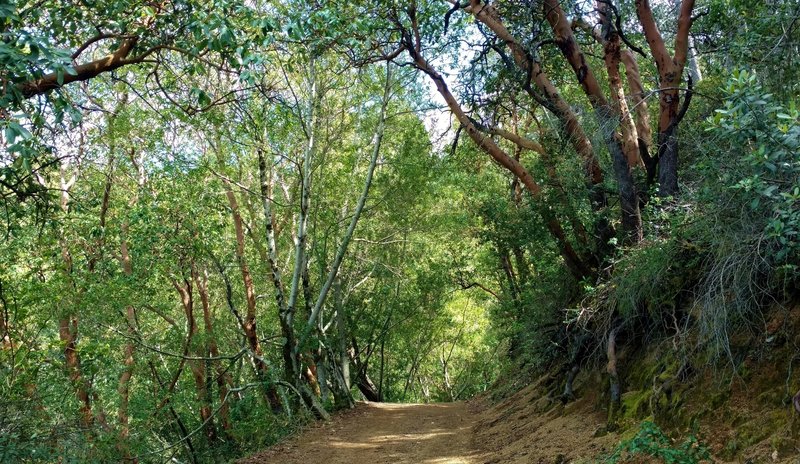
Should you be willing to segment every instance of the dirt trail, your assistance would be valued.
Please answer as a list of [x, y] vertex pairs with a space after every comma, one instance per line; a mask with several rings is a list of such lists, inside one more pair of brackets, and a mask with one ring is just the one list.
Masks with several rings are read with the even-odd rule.
[[332, 422], [313, 427], [285, 443], [240, 461], [241, 464], [271, 463], [304, 464], [311, 462], [323, 462], [327, 464], [396, 463], [431, 464], [479, 464], [478, 451], [472, 448], [472, 429], [477, 419], [466, 403], [420, 404], [396, 404], [362, 403], [354, 411], [339, 415]]

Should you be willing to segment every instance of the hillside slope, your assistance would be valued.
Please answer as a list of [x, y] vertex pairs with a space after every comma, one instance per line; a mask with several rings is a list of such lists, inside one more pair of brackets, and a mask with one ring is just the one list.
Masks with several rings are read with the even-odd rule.
[[[637, 443], [640, 448], [647, 448], [649, 424], [656, 424], [669, 440], [660, 448], [678, 448], [692, 436], [708, 451], [713, 462], [782, 463], [800, 463], [800, 419], [792, 406], [792, 398], [800, 386], [800, 375], [793, 365], [798, 358], [800, 342], [800, 304], [771, 311], [763, 330], [732, 337], [730, 354], [734, 363], [709, 359], [699, 351], [683, 361], [670, 340], [653, 343], [643, 348], [621, 350], [618, 359], [623, 394], [616, 420], [608, 424], [608, 379], [601, 366], [585, 368], [575, 381], [577, 400], [563, 404], [559, 395], [562, 379], [545, 376], [486, 407], [477, 420], [473, 440], [484, 448], [487, 463], [516, 463], [591, 462], [613, 452], [622, 443]], [[654, 458], [648, 457], [641, 462], [654, 462]], [[499, 383], [498, 390], [510, 387]]]

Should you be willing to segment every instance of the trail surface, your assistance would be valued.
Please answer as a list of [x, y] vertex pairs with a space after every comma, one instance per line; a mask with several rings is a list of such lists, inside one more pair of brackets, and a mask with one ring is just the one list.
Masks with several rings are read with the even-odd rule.
[[478, 453], [472, 446], [472, 428], [476, 420], [466, 403], [412, 404], [363, 403], [358, 405], [354, 411], [340, 415], [329, 423], [313, 427], [287, 442], [238, 462], [245, 464], [267, 463], [304, 464], [311, 462], [322, 462], [328, 464], [398, 463], [429, 464], [475, 464], [479, 462]]

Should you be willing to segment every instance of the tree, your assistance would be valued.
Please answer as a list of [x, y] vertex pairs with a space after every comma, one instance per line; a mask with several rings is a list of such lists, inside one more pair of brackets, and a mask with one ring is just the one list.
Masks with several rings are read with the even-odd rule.
[[695, 2], [691, 0], [684, 0], [680, 2], [674, 46], [674, 55], [670, 55], [657, 25], [648, 0], [636, 0], [637, 15], [657, 68], [659, 76], [659, 88], [660, 100], [658, 130], [658, 151], [655, 159], [647, 160], [648, 170], [653, 170], [652, 164], [658, 164], [659, 193], [664, 196], [676, 196], [678, 192], [678, 125], [685, 114], [691, 98], [691, 88], [687, 91], [682, 109], [680, 105], [680, 87], [683, 80], [683, 72], [686, 65], [689, 51], [689, 32], [695, 18], [692, 15]]

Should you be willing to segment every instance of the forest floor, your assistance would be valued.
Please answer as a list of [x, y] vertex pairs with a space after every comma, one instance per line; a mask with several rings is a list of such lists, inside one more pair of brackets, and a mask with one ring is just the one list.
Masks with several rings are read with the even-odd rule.
[[486, 399], [478, 399], [468, 402], [420, 404], [359, 403], [354, 410], [337, 413], [330, 422], [314, 424], [301, 433], [283, 443], [241, 460], [238, 464], [265, 464], [269, 463], [304, 464], [311, 462], [324, 462], [328, 464], [402, 463], [417, 464], [544, 464], [582, 462], [612, 449], [619, 436], [603, 433], [599, 438], [596, 430], [604, 428], [604, 416], [597, 413], [588, 401], [578, 401], [565, 415], [562, 407], [542, 411], [536, 400], [540, 392], [536, 385], [530, 385], [503, 401], [490, 405]]
[[336, 415], [332, 421], [314, 425], [294, 438], [260, 453], [238, 461], [241, 464], [263, 464], [277, 462], [288, 464], [306, 464], [310, 462], [322, 462], [330, 464], [394, 463], [433, 464], [470, 464], [482, 462], [479, 458], [480, 451], [474, 447], [473, 430], [478, 418], [474, 406], [467, 403], [417, 404], [359, 403], [355, 409]]

